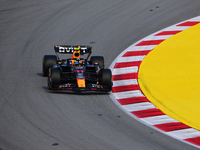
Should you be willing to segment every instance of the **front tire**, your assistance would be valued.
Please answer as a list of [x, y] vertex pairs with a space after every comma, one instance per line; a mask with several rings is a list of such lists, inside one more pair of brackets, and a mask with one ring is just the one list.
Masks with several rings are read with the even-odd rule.
[[51, 68], [49, 69], [48, 80], [48, 86], [49, 90], [55, 89], [54, 88], [55, 85], [59, 85], [60, 83], [61, 76], [61, 72], [60, 69], [56, 68]]
[[45, 55], [43, 58], [43, 66], [42, 67], [43, 71], [42, 69], [43, 75], [44, 76], [46, 76], [44, 77], [48, 76], [48, 72], [50, 68], [52, 68], [56, 63], [57, 65], [57, 57], [54, 55]]
[[111, 91], [112, 89], [112, 74], [110, 69], [103, 69], [101, 72], [101, 84], [108, 87]]

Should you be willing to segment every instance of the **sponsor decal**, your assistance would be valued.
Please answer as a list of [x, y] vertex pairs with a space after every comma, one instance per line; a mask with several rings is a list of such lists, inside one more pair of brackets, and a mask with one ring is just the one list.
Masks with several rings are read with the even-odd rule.
[[95, 84], [92, 84], [92, 87], [97, 88], [103, 88], [103, 86]]
[[62, 88], [71, 87], [71, 84], [69, 82], [68, 84], [64, 84], [59, 86], [59, 88]]

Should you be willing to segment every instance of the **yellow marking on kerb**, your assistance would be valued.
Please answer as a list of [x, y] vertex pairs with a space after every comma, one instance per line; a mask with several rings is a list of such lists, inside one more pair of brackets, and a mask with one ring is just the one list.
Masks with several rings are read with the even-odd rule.
[[173, 36], [167, 39], [159, 45], [144, 58], [139, 69], [138, 81], [141, 88], [146, 97], [157, 107], [166, 114], [171, 117], [196, 129], [200, 130], [200, 66], [200, 24], [198, 24]]

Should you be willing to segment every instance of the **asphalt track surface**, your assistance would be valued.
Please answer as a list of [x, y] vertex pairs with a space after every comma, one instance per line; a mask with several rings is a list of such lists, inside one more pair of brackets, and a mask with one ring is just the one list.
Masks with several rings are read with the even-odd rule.
[[136, 1], [130, 0], [103, 0], [99, 1], [95, 0], [59, 0], [27, 1], [23, 0], [19, 1], [10, 1], [2, 0], [0, 3], [0, 69], [0, 95], [0, 150], [44, 150], [85, 149], [89, 150], [100, 149], [109, 150], [113, 149], [134, 150], [192, 150], [196, 148], [176, 140], [150, 128], [138, 122], [126, 114], [113, 103], [108, 94], [88, 92], [82, 93], [65, 92], [55, 93], [47, 91], [46, 78], [42, 77], [42, 57], [46, 54], [54, 54], [53, 47], [54, 44], [81, 44], [93, 46], [93, 55], [104, 55], [107, 68], [117, 56], [127, 47], [146, 36], [159, 30], [174, 24], [188, 19], [200, 15], [200, 9], [199, 0], [175, 0], [177, 1], [149, 0]]

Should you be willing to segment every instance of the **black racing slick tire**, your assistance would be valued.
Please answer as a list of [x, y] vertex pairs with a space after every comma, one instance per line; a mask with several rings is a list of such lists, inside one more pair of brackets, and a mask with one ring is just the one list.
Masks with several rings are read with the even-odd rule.
[[43, 71], [42, 69], [43, 75], [43, 76], [47, 77], [48, 76], [48, 72], [50, 68], [52, 68], [56, 63], [57, 65], [57, 57], [54, 55], [44, 55], [43, 60], [43, 66], [42, 67]]
[[48, 86], [49, 90], [52, 90], [53, 89], [55, 85], [59, 85], [60, 83], [61, 77], [61, 73], [60, 69], [56, 68], [51, 68], [49, 69], [48, 78]]
[[101, 72], [101, 81], [102, 83], [100, 84], [107, 86], [111, 91], [112, 89], [112, 74], [110, 69], [103, 69]]
[[90, 61], [90, 62], [93, 66], [96, 62], [97, 63], [99, 64], [99, 68], [104, 68], [104, 57], [102, 56], [91, 56]]

